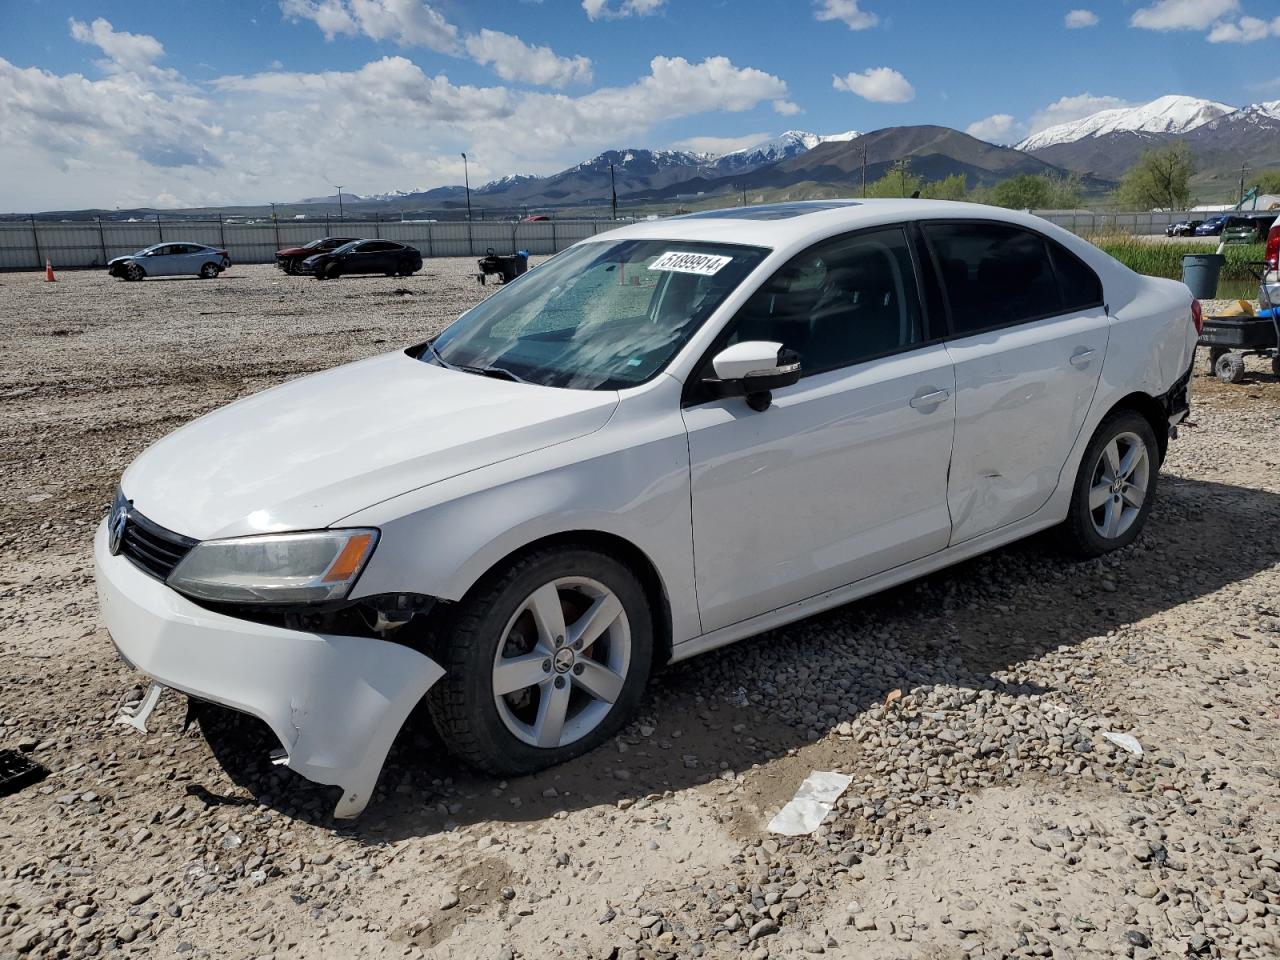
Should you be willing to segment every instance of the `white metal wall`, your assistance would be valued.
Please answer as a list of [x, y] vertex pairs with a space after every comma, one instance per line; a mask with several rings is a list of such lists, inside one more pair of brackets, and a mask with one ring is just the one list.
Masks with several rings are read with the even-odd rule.
[[[0, 222], [0, 269], [42, 269], [47, 258], [58, 268], [102, 266], [110, 259], [161, 241], [191, 241], [227, 250], [234, 263], [271, 263], [276, 249], [300, 245], [321, 236], [329, 235], [392, 239], [418, 247], [424, 257], [481, 256], [491, 247], [500, 254], [522, 249], [539, 256], [555, 253], [580, 240], [612, 229], [616, 225], [610, 221], [556, 220], [514, 223], [489, 221], [409, 222], [317, 221], [246, 224], [214, 221], [132, 222]], [[1124, 233], [1140, 235], [1163, 234], [1168, 224], [1193, 217], [1185, 212], [1094, 213], [1087, 211], [1042, 211], [1039, 215], [1082, 236]]]
[[324, 235], [390, 239], [416, 246], [425, 257], [482, 256], [491, 246], [497, 254], [523, 250], [536, 255], [554, 254], [580, 240], [613, 229], [614, 222], [560, 220], [512, 223], [490, 221], [460, 222], [369, 222], [349, 220], [245, 224], [215, 221], [65, 222], [0, 222], [0, 269], [43, 269], [46, 258], [57, 268], [104, 266], [109, 260], [161, 241], [189, 241], [227, 250], [234, 263], [271, 263], [276, 249], [300, 245]]

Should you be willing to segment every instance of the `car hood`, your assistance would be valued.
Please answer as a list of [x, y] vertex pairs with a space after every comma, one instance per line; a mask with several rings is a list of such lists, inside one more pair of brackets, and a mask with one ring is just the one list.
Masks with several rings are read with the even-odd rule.
[[302, 255], [311, 255], [320, 252], [312, 248], [298, 247], [281, 249], [276, 252], [276, 257], [294, 257]]
[[395, 352], [308, 376], [238, 401], [186, 425], [145, 450], [125, 472], [121, 487], [140, 513], [168, 529], [199, 540], [269, 531], [322, 528], [384, 499], [596, 431], [607, 422], [619, 402], [617, 392], [560, 389], [512, 382], [446, 369]]
[[138, 255], [127, 255], [115, 257], [108, 261], [107, 266], [111, 266], [119, 263], [136, 260]]

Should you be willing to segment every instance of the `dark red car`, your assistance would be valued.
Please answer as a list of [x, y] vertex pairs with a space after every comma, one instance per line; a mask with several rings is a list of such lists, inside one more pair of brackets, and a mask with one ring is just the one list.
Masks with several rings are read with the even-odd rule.
[[275, 261], [278, 268], [289, 274], [299, 273], [299, 267], [306, 258], [317, 254], [331, 251], [360, 238], [348, 237], [325, 237], [313, 241], [301, 247], [295, 247], [278, 250], [275, 256]]

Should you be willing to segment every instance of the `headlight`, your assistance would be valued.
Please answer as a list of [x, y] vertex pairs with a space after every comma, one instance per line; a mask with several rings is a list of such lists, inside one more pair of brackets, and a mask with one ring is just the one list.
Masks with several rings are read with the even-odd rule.
[[171, 573], [167, 581], [173, 589], [196, 598], [225, 602], [274, 603], [302, 603], [344, 599], [360, 575], [377, 542], [379, 533], [374, 529], [347, 529], [251, 536], [199, 542]]

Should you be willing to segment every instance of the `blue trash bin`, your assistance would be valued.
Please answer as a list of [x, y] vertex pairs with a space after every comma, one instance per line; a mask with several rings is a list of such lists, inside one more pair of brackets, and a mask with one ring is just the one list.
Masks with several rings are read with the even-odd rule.
[[1182, 279], [1197, 299], [1204, 300], [1216, 298], [1221, 269], [1227, 258], [1221, 254], [1195, 254], [1193, 255], [1184, 255], [1182, 261]]

